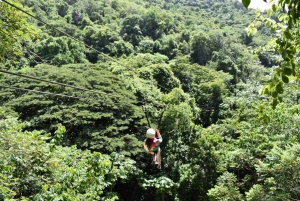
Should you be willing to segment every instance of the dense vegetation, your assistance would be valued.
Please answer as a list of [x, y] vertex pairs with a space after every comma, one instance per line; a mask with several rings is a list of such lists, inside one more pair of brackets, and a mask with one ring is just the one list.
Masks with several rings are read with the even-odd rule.
[[[251, 201], [266, 200], [299, 200], [300, 182], [300, 115], [298, 86], [299, 48], [299, 6], [296, 1], [279, 1], [267, 14], [245, 9], [250, 1], [220, 0], [108, 0], [64, 0], [48, 1], [20, 0], [20, 2], [8, 1], [39, 18], [40, 22], [3, 1], [0, 1], [0, 81], [0, 200], [134, 200], [138, 201], [159, 200], [247, 200]], [[160, 171], [152, 165], [150, 156], [145, 153], [142, 145], [148, 125], [146, 114], [152, 127], [159, 127], [164, 140], [162, 144], [163, 167]], [[262, 21], [272, 28], [262, 26]], [[288, 12], [283, 12], [286, 5]], [[279, 29], [284, 33], [280, 36]]]

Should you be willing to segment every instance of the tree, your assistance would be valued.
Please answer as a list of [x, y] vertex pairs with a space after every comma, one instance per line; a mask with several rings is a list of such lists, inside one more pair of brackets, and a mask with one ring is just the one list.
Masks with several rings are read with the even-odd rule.
[[133, 46], [137, 46], [141, 40], [142, 38], [142, 34], [140, 26], [140, 24], [142, 20], [141, 16], [137, 15], [132, 15], [125, 18], [122, 24], [121, 33], [122, 36], [125, 41], [129, 41]]
[[212, 52], [213, 52], [210, 45], [211, 45], [209, 37], [208, 37], [203, 33], [193, 36], [192, 40], [191, 55], [191, 59], [195, 62], [201, 65], [205, 65], [211, 58], [212, 56]]
[[172, 35], [167, 35], [169, 36], [165, 37], [162, 38], [160, 43], [161, 45], [159, 49], [159, 53], [160, 52], [165, 55], [168, 56], [169, 59], [174, 59], [177, 55], [179, 52], [179, 46], [177, 42], [177, 39]]
[[219, 117], [219, 107], [223, 100], [228, 94], [230, 86], [229, 80], [231, 80], [232, 76], [228, 74], [221, 71], [217, 71], [206, 67], [201, 67], [195, 64], [191, 69], [192, 79], [193, 80], [192, 85], [192, 91], [191, 93], [195, 100], [198, 107], [202, 108], [201, 113], [197, 119], [197, 123], [201, 123], [205, 127], [206, 127], [217, 121]]
[[[9, 62], [17, 61], [18, 58], [22, 57], [27, 50], [25, 45], [28, 40], [36, 38], [38, 33], [34, 27], [28, 23], [27, 19], [27, 15], [9, 5], [4, 2], [0, 2], [0, 37], [1, 41], [0, 46], [0, 62], [3, 63], [6, 61], [11, 61]], [[22, 5], [17, 1], [8, 1], [19, 7]], [[28, 7], [24, 9], [28, 11]]]
[[189, 59], [187, 56], [183, 56], [181, 57], [177, 57], [175, 61], [173, 59], [173, 63], [171, 64], [171, 68], [175, 76], [180, 80], [182, 87], [183, 91], [187, 93], [191, 93], [193, 92], [192, 81], [192, 67], [189, 63]]
[[211, 201], [215, 201], [232, 200], [239, 201], [243, 200], [238, 188], [237, 188], [236, 184], [237, 180], [234, 174], [227, 172], [226, 171], [223, 175], [218, 178], [217, 185], [213, 186], [215, 187], [211, 189], [208, 191], [209, 200]]
[[[125, 182], [130, 176], [139, 174], [139, 170], [134, 165], [134, 161], [130, 160], [119, 154], [115, 153], [109, 155], [105, 155], [98, 152], [84, 151], [78, 149], [74, 146], [70, 147], [63, 147], [54, 143], [49, 135], [42, 134], [42, 131], [23, 132], [22, 129], [26, 123], [21, 123], [15, 118], [10, 118], [0, 120], [0, 130], [1, 134], [0, 139], [0, 198], [4, 200], [13, 200], [17, 199], [28, 200], [53, 200], [57, 199], [66, 200], [96, 200], [100, 199], [109, 200], [118, 200], [118, 194], [113, 191], [113, 187], [118, 180]], [[63, 135], [66, 128], [60, 127], [57, 130], [57, 135]]]
[[220, 51], [219, 53], [214, 55], [215, 58], [216, 56], [217, 62], [217, 66], [216, 70], [221, 71], [228, 73], [233, 76], [233, 79], [231, 80], [231, 84], [235, 85], [239, 80], [238, 81], [238, 77], [239, 71], [236, 65], [229, 56], [227, 56], [224, 52]]
[[117, 41], [115, 41], [110, 47], [111, 50], [110, 51], [113, 56], [117, 56], [119, 57], [123, 55], [126, 55], [127, 56], [131, 54], [132, 52], [133, 54], [133, 45], [131, 43], [121, 40]]
[[261, 184], [254, 185], [247, 194], [247, 200], [252, 201], [260, 199], [264, 200], [268, 199], [269, 200], [296, 200], [300, 198], [299, 193], [299, 183], [298, 179], [300, 175], [300, 169], [298, 165], [299, 161], [299, 154], [300, 148], [299, 144], [293, 144], [295, 145], [284, 147], [285, 148], [274, 147], [268, 155], [267, 154], [266, 160], [259, 162], [256, 167], [261, 180], [263, 181], [263, 185]]
[[180, 200], [186, 200], [186, 199], [194, 201], [199, 200], [208, 200], [207, 192], [215, 185], [218, 176], [217, 167], [219, 162], [220, 156], [219, 150], [222, 150], [223, 145], [221, 137], [216, 131], [217, 127], [210, 127], [206, 129], [202, 129], [200, 126], [193, 131], [197, 133], [194, 134], [198, 139], [192, 142], [189, 147], [189, 155], [190, 159], [187, 163], [180, 165], [179, 170], [180, 175], [179, 182], [178, 192]]
[[147, 36], [151, 37], [154, 41], [155, 40], [161, 37], [162, 33], [162, 30], [160, 29], [161, 23], [160, 25], [161, 20], [161, 16], [160, 15], [155, 9], [148, 11], [143, 17], [142, 15], [142, 20], [140, 25], [142, 33]]
[[85, 47], [77, 42], [65, 36], [58, 37], [54, 37], [46, 35], [43, 35], [42, 39], [34, 42], [31, 46], [35, 54], [29, 57], [31, 65], [35, 65], [39, 62], [44, 63], [42, 62], [48, 61], [47, 63], [54, 65], [61, 66], [65, 64], [74, 63], [87, 63], [84, 52], [85, 51]]
[[[218, 168], [219, 172], [227, 172], [234, 173], [237, 181], [234, 187], [239, 189], [239, 192], [246, 196], [250, 200], [257, 200], [260, 196], [262, 200], [274, 198], [277, 201], [276, 195], [285, 199], [293, 198], [295, 194], [294, 190], [295, 183], [286, 184], [285, 176], [278, 176], [283, 175], [292, 177], [298, 174], [298, 168], [294, 166], [297, 163], [295, 157], [299, 144], [298, 135], [299, 137], [298, 125], [299, 121], [298, 114], [299, 106], [294, 106], [287, 104], [279, 104], [276, 110], [272, 110], [269, 106], [265, 114], [270, 117], [270, 123], [266, 125], [257, 118], [259, 111], [258, 106], [260, 102], [251, 91], [258, 91], [254, 88], [248, 90], [241, 90], [237, 95], [233, 106], [228, 106], [228, 98], [221, 109], [226, 113], [224, 110], [234, 110], [233, 115], [226, 119], [222, 119], [216, 127], [221, 135], [223, 140], [226, 144], [223, 148], [222, 155], [218, 164]], [[287, 171], [291, 168], [289, 172], [284, 173], [278, 170]], [[278, 164], [277, 169], [271, 169]], [[286, 188], [282, 189], [281, 186], [289, 186]], [[276, 177], [276, 182], [272, 179]], [[220, 185], [217, 186], [221, 191]], [[295, 164], [291, 162], [295, 160]], [[282, 167], [289, 167], [286, 169]], [[280, 163], [286, 163], [285, 165]]]
[[110, 44], [114, 42], [119, 40], [119, 37], [117, 31], [108, 26], [87, 26], [83, 29], [83, 33], [84, 41], [85, 43], [104, 53], [110, 53], [109, 50], [109, 48]]
[[[280, 0], [278, 1], [271, 1], [273, 7], [267, 11], [270, 18], [267, 18], [262, 15], [257, 15], [256, 19], [248, 28], [249, 35], [255, 33], [258, 27], [263, 23], [268, 26], [274, 32], [278, 32], [276, 39], [272, 41], [267, 49], [272, 49], [281, 56], [281, 61], [280, 59], [279, 65], [275, 70], [272, 78], [269, 84], [268, 83], [262, 93], [273, 97], [273, 101], [272, 104], [274, 109], [278, 103], [282, 101], [282, 95], [285, 85], [291, 81], [297, 81], [299, 75], [299, 66], [300, 64], [298, 59], [300, 50], [300, 43], [298, 39], [300, 32], [299, 28], [300, 18], [300, 2], [297, 0]], [[251, 1], [252, 0], [243, 0], [244, 7], [248, 7]], [[278, 17], [276, 21], [271, 18], [272, 14], [276, 13]]]
[[[51, 96], [49, 97], [39, 94], [14, 90], [1, 90], [1, 103], [17, 112], [20, 120], [31, 122], [27, 129], [32, 130], [36, 129], [45, 131], [53, 134], [58, 124], [64, 125], [67, 130], [64, 139], [64, 145], [76, 145], [81, 148], [110, 153], [114, 151], [127, 155], [138, 156], [142, 151], [139, 140], [137, 140], [142, 138], [140, 129], [146, 125], [146, 121], [143, 117], [142, 108], [136, 106], [135, 97], [131, 92], [125, 89], [125, 85], [114, 75], [107, 70], [102, 69], [98, 66], [80, 64], [58, 67], [43, 64], [45, 65], [39, 65], [34, 68], [24, 68], [18, 73], [25, 74], [44, 79], [87, 88], [100, 92], [98, 93], [85, 92], [46, 83], [8, 76], [3, 77], [2, 82], [3, 84], [17, 87], [73, 96], [86, 98], [89, 100], [67, 99], [69, 98]], [[12, 95], [15, 99], [11, 99]]]

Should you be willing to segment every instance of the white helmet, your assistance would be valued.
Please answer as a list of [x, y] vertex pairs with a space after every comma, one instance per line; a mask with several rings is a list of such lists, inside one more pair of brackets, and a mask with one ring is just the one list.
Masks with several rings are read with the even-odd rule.
[[146, 137], [149, 138], [153, 139], [155, 137], [155, 133], [156, 133], [154, 129], [150, 128], [151, 129], [148, 129], [146, 133]]

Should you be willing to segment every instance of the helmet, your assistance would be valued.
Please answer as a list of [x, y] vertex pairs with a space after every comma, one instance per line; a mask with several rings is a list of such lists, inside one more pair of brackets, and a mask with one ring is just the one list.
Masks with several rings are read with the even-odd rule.
[[147, 130], [146, 135], [147, 138], [151, 138], [151, 139], [155, 137], [155, 130], [151, 128]]

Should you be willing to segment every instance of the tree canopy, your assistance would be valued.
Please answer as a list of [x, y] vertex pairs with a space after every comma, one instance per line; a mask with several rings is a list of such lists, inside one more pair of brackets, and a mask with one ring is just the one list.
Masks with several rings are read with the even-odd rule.
[[[273, 101], [272, 104], [275, 108], [277, 104], [282, 101], [282, 96], [285, 86], [290, 82], [297, 82], [299, 75], [299, 62], [298, 58], [300, 49], [298, 36], [299, 36], [300, 11], [299, 10], [300, 5], [299, 1], [293, 0], [280, 0], [276, 2], [272, 1], [268, 2], [272, 5], [272, 8], [268, 10], [268, 17], [260, 15], [256, 15], [256, 20], [249, 27], [249, 33], [252, 34], [256, 32], [256, 28], [262, 24], [262, 23], [269, 27], [272, 31], [276, 33], [276, 36], [265, 48], [270, 51], [276, 52], [280, 57], [278, 60], [279, 65], [274, 70], [271, 81], [270, 81], [262, 92], [262, 93], [273, 97]], [[243, 0], [243, 3], [247, 8], [251, 0]]]
[[[300, 126], [298, 85], [299, 61], [299, 2], [295, 0], [275, 0], [269, 10], [261, 11], [248, 8], [251, 0], [155, 0], [100, 0], [12, 1], [0, 1], [0, 82], [0, 200], [61, 200], [65, 201], [94, 200], [170, 201], [177, 200], [238, 200], [299, 200], [299, 168]], [[162, 169], [157, 169], [153, 162], [153, 158], [142, 149], [148, 127], [158, 128], [164, 140], [160, 145], [162, 157]], [[18, 8], [30, 13], [38, 19], [30, 17]], [[8, 2], [12, 3], [17, 7], [12, 7]]]
[[[17, 10], [9, 5], [4, 3], [0, 3], [0, 17], [1, 15], [0, 24], [1, 29], [0, 34], [0, 38], [1, 42], [0, 47], [0, 60], [1, 64], [8, 62], [8, 60], [12, 63], [16, 61], [16, 60], [24, 55], [24, 53], [30, 54], [31, 52], [24, 44], [32, 39], [37, 38], [37, 32], [38, 28], [31, 25], [27, 20], [28, 16], [20, 11]], [[13, 3], [18, 6], [22, 6], [18, 1], [13, 1]]]

